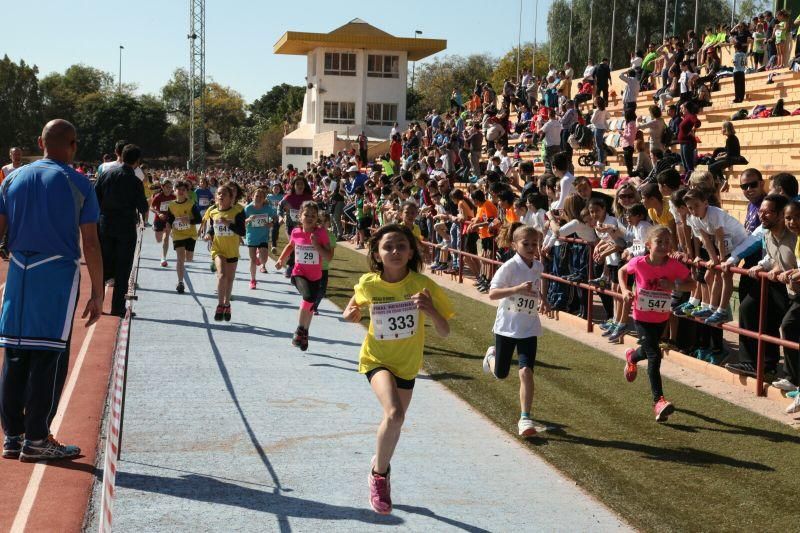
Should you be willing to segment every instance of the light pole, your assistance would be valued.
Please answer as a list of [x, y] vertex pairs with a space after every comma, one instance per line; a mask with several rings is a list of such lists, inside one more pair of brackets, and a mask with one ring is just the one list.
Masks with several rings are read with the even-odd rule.
[[662, 42], [667, 40], [667, 36], [666, 32], [667, 30], [667, 20], [668, 12], [669, 0], [665, 0], [664, 19], [663, 23]]
[[639, 28], [640, 20], [640, 16], [641, 0], [638, 0], [637, 5], [637, 10], [636, 29], [635, 44], [634, 51], [638, 50]]
[[733, 27], [735, 23], [735, 18], [736, 4], [736, 0], [733, 0], [733, 3], [731, 17], [731, 27]]
[[674, 9], [673, 28], [673, 34], [677, 36], [678, 34], [677, 30], [678, 10], [680, 0], [676, 0]]
[[699, 3], [699, 0], [695, 0], [695, 5], [694, 24], [693, 29], [696, 35], [697, 32], [698, 20]]
[[118, 86], [118, 92], [121, 92], [122, 74], [122, 51], [125, 47], [123, 45], [119, 45], [119, 65]]
[[590, 0], [590, 14], [589, 27], [588, 42], [587, 63], [591, 58], [592, 36], [593, 12], [593, 0]]
[[[412, 87], [412, 93], [414, 92], [415, 74], [415, 65], [416, 61], [415, 60], [412, 64], [412, 84], [411, 89]], [[415, 30], [414, 39], [416, 40], [417, 36], [422, 34], [423, 32], [419, 30]]]
[[570, 6], [570, 21], [569, 26], [568, 45], [567, 58], [567, 62], [571, 62], [571, 54], [572, 38], [573, 24], [574, 4], [574, 0], [572, 0]]
[[522, 0], [520, 0], [519, 16], [518, 33], [517, 61], [516, 68], [516, 77], [515, 82], [519, 83], [520, 66], [521, 52], [521, 41], [522, 19], [522, 10], [523, 6], [522, 4]]
[[538, 8], [539, 0], [535, 0], [535, 5], [534, 28], [534, 38], [532, 60], [532, 68], [531, 70], [532, 76], [535, 80], [536, 72], [536, 67], [535, 63], [536, 59], [535, 57], [537, 52], [538, 36]]
[[614, 0], [613, 5], [612, 11], [611, 34], [610, 54], [609, 61], [609, 65], [613, 70], [613, 64], [614, 42], [615, 16], [616, 16], [616, 0]]

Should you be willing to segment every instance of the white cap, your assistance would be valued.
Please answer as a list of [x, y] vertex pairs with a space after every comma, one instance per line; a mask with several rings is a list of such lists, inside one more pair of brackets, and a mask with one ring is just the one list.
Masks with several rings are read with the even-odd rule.
[[359, 168], [355, 165], [351, 166], [347, 169], [347, 172], [354, 172], [358, 173], [359, 172]]

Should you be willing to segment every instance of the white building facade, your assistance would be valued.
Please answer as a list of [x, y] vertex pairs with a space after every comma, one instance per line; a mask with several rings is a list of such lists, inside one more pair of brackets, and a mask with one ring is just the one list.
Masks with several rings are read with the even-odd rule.
[[[275, 46], [275, 53], [305, 54], [307, 58], [306, 93], [300, 122], [296, 130], [284, 137], [282, 148], [282, 164], [285, 169], [289, 163], [296, 168], [304, 168], [308, 162], [341, 149], [354, 140], [363, 131], [371, 143], [387, 140], [395, 123], [401, 128], [406, 127], [406, 88], [408, 84], [408, 60], [419, 59], [420, 54], [430, 55], [432, 49], [444, 49], [447, 43], [441, 40], [396, 38], [360, 20], [356, 19], [328, 34], [312, 34], [287, 32]], [[408, 51], [409, 44], [417, 48]]]

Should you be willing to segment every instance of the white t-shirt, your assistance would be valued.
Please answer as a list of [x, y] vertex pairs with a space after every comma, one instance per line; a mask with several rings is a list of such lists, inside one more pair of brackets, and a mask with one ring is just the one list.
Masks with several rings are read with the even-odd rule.
[[145, 180], [145, 175], [141, 167], [137, 167], [134, 169], [134, 173], [143, 183]]
[[536, 229], [541, 233], [545, 233], [545, 220], [546, 210], [540, 209], [534, 213], [530, 208], [522, 218], [521, 222]]
[[598, 239], [597, 235], [594, 229], [581, 221], [577, 220], [571, 220], [559, 228], [559, 235], [566, 237], [576, 233], [579, 238], [588, 242], [596, 242]]
[[626, 250], [635, 256], [640, 256], [645, 255], [646, 251], [645, 243], [646, 243], [649, 234], [653, 227], [653, 226], [649, 221], [642, 220], [635, 226], [629, 226], [626, 236], [626, 242], [630, 242], [630, 245]]
[[560, 181], [560, 194], [559, 199], [555, 202], [554, 209], [563, 209], [566, 199], [569, 195], [573, 193], [573, 183], [575, 179], [574, 175], [567, 171]]
[[[605, 257], [605, 265], [618, 266], [621, 258], [619, 252], [615, 252]], [[602, 231], [595, 229], [596, 234], [599, 239], [614, 242], [617, 240], [613, 235], [606, 231]], [[611, 225], [618, 227], [619, 223], [617, 218], [611, 215], [607, 214], [602, 224], [605, 226]]]
[[689, 87], [690, 81], [698, 76], [697, 74], [689, 71], [683, 71], [679, 78], [680, 92], [683, 93], [689, 92], [690, 88]]
[[4, 166], [3, 166], [1, 170], [0, 171], [0, 178], [4, 179], [4, 178], [9, 176], [14, 170], [17, 170], [12, 166], [14, 165], [10, 163]]
[[490, 287], [492, 289], [513, 287], [529, 281], [533, 283], [533, 290], [538, 293], [538, 297], [515, 295], [503, 299], [498, 302], [496, 317], [492, 333], [518, 339], [541, 335], [541, 325], [538, 313], [538, 303], [542, 296], [539, 292], [541, 275], [544, 268], [541, 262], [534, 260], [530, 268], [516, 253], [512, 258], [501, 266], [494, 275]]
[[559, 122], [555, 120], [549, 120], [542, 126], [541, 131], [544, 135], [545, 145], [548, 147], [559, 146], [561, 141], [561, 132], [563, 128]]
[[696, 231], [698, 235], [702, 232], [709, 236], [714, 243], [716, 240], [715, 234], [717, 230], [722, 227], [727, 250], [719, 252], [727, 256], [747, 238], [747, 232], [742, 224], [735, 218], [720, 208], [712, 206], [708, 206], [705, 217], [701, 219], [691, 214], [687, 219], [687, 222], [692, 229]]

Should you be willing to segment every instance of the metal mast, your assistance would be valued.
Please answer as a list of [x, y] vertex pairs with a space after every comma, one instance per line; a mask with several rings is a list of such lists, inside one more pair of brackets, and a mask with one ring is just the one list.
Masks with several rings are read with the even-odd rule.
[[205, 27], [205, 0], [189, 0], [189, 32], [188, 37], [190, 49], [190, 67], [189, 74], [190, 96], [190, 141], [189, 168], [198, 171], [203, 171], [205, 164]]

